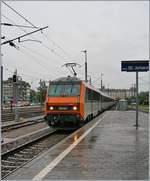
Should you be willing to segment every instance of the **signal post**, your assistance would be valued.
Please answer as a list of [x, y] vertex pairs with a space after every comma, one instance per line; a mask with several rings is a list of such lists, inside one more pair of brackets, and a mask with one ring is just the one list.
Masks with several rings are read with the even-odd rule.
[[17, 70], [15, 70], [13, 77], [13, 102], [15, 105], [15, 121], [19, 121], [19, 117], [18, 102], [18, 83]]

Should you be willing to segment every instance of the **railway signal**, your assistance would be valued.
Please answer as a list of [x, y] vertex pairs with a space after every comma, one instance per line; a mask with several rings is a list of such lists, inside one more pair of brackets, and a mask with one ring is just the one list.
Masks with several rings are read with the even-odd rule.
[[13, 78], [13, 82], [16, 82], [17, 81], [17, 77], [14, 73]]

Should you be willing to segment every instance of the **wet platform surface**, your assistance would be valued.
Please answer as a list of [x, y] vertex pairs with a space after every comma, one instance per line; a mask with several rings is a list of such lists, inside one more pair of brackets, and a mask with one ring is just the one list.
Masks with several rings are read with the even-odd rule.
[[[64, 140], [59, 143], [49, 150], [21, 168], [5, 179], [8, 180], [22, 180], [26, 179], [30, 180], [34, 179], [35, 180], [39, 178], [45, 180], [76, 180], [80, 179], [85, 180], [101, 180], [105, 179], [114, 180], [141, 180], [148, 179], [148, 172], [149, 174], [148, 165], [149, 159], [148, 152], [149, 154], [148, 145], [148, 114], [143, 113], [139, 113], [139, 122], [140, 126], [137, 131], [134, 126], [135, 122], [135, 111], [128, 111], [124, 112], [118, 111], [107, 111], [102, 115], [96, 118], [92, 121], [79, 130], [74, 133]], [[80, 139], [87, 130], [91, 128], [95, 124], [97, 124], [78, 144], [59, 161], [58, 162], [60, 155], [65, 154], [64, 150], [67, 150], [70, 145]]]

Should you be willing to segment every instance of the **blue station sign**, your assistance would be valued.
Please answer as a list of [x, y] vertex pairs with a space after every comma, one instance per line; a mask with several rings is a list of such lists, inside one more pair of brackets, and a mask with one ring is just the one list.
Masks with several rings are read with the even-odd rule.
[[148, 60], [140, 61], [142, 60], [138, 61], [121, 61], [121, 71], [134, 72], [144, 72], [149, 71], [149, 61]]

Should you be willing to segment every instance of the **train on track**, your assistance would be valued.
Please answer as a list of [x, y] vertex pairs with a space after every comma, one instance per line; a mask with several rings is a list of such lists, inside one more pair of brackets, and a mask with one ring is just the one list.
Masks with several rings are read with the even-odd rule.
[[79, 127], [99, 114], [103, 111], [109, 108], [115, 104], [115, 100], [109, 96], [100, 91], [91, 85], [90, 85], [84, 81], [79, 79], [80, 78], [73, 77], [67, 76], [69, 77], [63, 77], [50, 82], [47, 92], [46, 96], [45, 107], [45, 119], [50, 127], [52, 127], [56, 129], [73, 129]]

